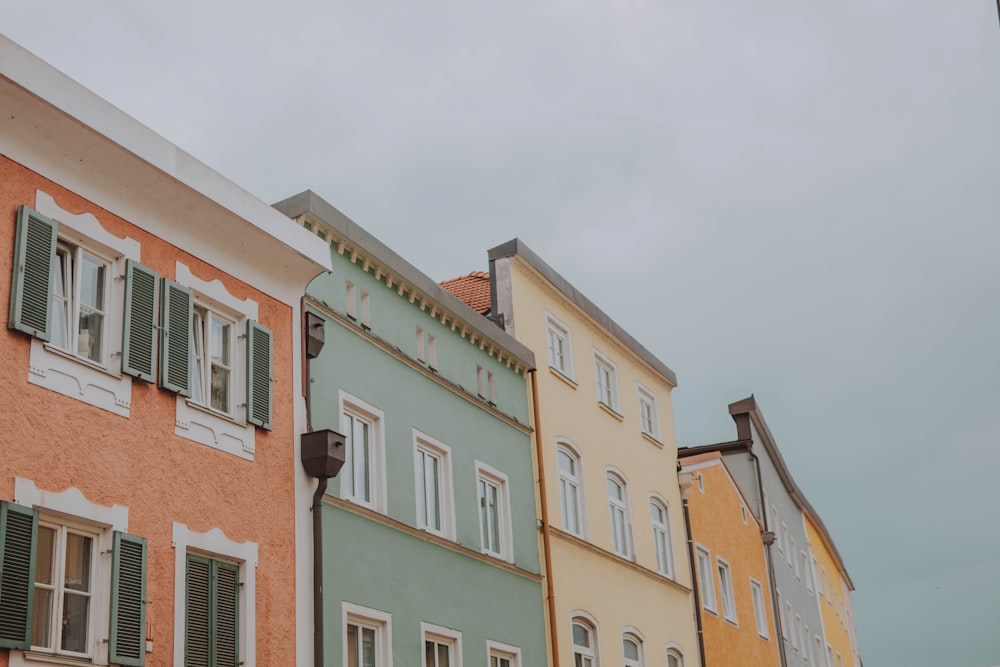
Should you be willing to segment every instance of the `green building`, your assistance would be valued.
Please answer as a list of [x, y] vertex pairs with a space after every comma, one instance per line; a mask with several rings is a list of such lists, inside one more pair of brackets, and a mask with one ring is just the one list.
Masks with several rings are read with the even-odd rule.
[[546, 664], [546, 638], [527, 384], [535, 360], [531, 351], [430, 279], [314, 193], [307, 191], [276, 204], [276, 208], [331, 244], [333, 272], [312, 281], [304, 305], [325, 340], [320, 354], [308, 361], [308, 409], [312, 432], [328, 429], [344, 434], [346, 460], [338, 475], [330, 480], [321, 505], [321, 638], [316, 643], [325, 664], [352, 667], [514, 667]]

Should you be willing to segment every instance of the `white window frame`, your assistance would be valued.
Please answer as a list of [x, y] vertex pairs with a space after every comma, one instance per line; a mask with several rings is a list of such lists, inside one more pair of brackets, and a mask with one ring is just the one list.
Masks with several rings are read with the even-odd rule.
[[349, 415], [369, 425], [370, 460], [369, 477], [370, 500], [358, 497], [347, 490], [347, 486], [353, 479], [354, 469], [346, 470], [353, 462], [351, 451], [346, 451], [345, 465], [340, 474], [340, 498], [382, 513], [386, 513], [387, 501], [387, 479], [385, 447], [385, 420], [383, 411], [348, 393], [339, 389], [338, 396], [341, 429], [345, 429], [345, 417]]
[[[202, 349], [201, 370], [198, 369], [198, 360], [199, 332], [192, 330], [191, 364], [192, 396], [187, 399], [191, 404], [227, 418], [245, 422], [246, 415], [245, 378], [245, 360], [246, 353], [244, 339], [240, 332], [246, 330], [246, 319], [226, 309], [221, 308], [196, 291], [193, 295], [193, 327], [197, 328], [199, 319], [202, 327], [200, 342]], [[228, 406], [224, 409], [212, 405], [211, 390], [211, 381], [214, 356], [208, 356], [216, 351], [211, 344], [212, 325], [215, 320], [222, 322], [228, 329], [229, 365], [217, 364], [229, 371], [228, 394]], [[199, 383], [200, 399], [195, 398], [195, 383]]]
[[702, 472], [699, 471], [696, 476], [697, 480], [698, 489], [700, 493], [704, 494], [705, 490], [704, 479]]
[[184, 524], [174, 522], [172, 529], [172, 541], [175, 553], [174, 598], [174, 667], [184, 667], [185, 645], [186, 583], [186, 573], [187, 555], [191, 553], [236, 564], [239, 568], [239, 580], [242, 584], [239, 588], [239, 654], [244, 667], [256, 667], [256, 622], [255, 609], [256, 591], [255, 578], [258, 562], [258, 545], [254, 542], [237, 543], [231, 540], [218, 528], [214, 528], [205, 533], [194, 532]]
[[794, 651], [799, 652], [800, 650], [800, 645], [803, 628], [800, 614], [795, 614], [795, 623], [792, 634], [792, 643]]
[[372, 315], [370, 294], [366, 290], [362, 289], [360, 291], [360, 320], [361, 326], [365, 329], [371, 329]]
[[716, 560], [719, 577], [720, 594], [724, 619], [738, 626], [737, 613], [735, 599], [735, 593], [733, 585], [732, 570], [730, 563], [717, 555]]
[[369, 628], [375, 630], [376, 667], [389, 667], [393, 664], [392, 655], [392, 617], [390, 613], [343, 601], [342, 606], [342, 665], [348, 665], [348, 625], [355, 625], [361, 628]]
[[[583, 457], [572, 443], [567, 440], [563, 439], [556, 442], [556, 468], [558, 473], [561, 517], [563, 530], [569, 533], [585, 539], [588, 539], [588, 528], [583, 461]], [[565, 505], [565, 490], [572, 490], [576, 510], [578, 529], [574, 531], [567, 523], [567, 509]], [[563, 471], [559, 464], [559, 456], [562, 452], [576, 463], [576, 473], [575, 477]]]
[[678, 644], [671, 642], [666, 646], [666, 654], [667, 658], [665, 666], [670, 667], [670, 658], [673, 657], [676, 661], [677, 667], [684, 667], [684, 652]]
[[493, 372], [486, 370], [482, 365], [477, 365], [477, 395], [481, 398], [485, 400], [491, 405], [496, 405], [496, 391], [495, 378]]
[[[674, 578], [674, 569], [672, 537], [669, 503], [657, 494], [650, 494], [649, 500], [650, 506], [650, 516], [653, 535], [653, 543], [657, 566], [657, 571], [661, 574], [670, 578]], [[653, 511], [654, 506], [664, 513], [664, 522], [658, 522]], [[661, 560], [661, 541], [662, 545], [663, 558]]]
[[[513, 539], [511, 523], [510, 496], [509, 479], [507, 475], [499, 470], [477, 459], [475, 463], [476, 477], [476, 486], [474, 495], [476, 499], [480, 530], [481, 552], [508, 562], [513, 562]], [[484, 531], [487, 527], [483, 521], [483, 510], [479, 494], [479, 487], [481, 482], [498, 488], [498, 536], [500, 544], [499, 551], [491, 549], [484, 539]]]
[[804, 550], [800, 550], [800, 567], [802, 579], [808, 591], [812, 593], [814, 589], [811, 576], [810, 577], [811, 568], [808, 554]]
[[436, 667], [426, 664], [425, 643], [429, 641], [450, 646], [453, 652], [449, 657], [449, 667], [462, 667], [462, 633], [454, 629], [421, 621], [421, 645], [420, 649], [421, 661], [421, 667]]
[[[550, 368], [568, 379], [573, 380], [575, 376], [573, 363], [572, 340], [570, 328], [549, 312], [545, 310], [546, 326], [546, 346], [548, 363]], [[556, 356], [554, 349], [554, 343], [557, 339], [562, 342], [562, 364]]]
[[797, 543], [794, 537], [791, 537], [789, 547], [786, 553], [787, 561], [790, 568], [795, 572], [798, 578], [798, 566], [795, 554], [798, 549], [797, 547]]
[[824, 593], [822, 581], [819, 574], [819, 570], [817, 558], [815, 555], [811, 555], [811, 572], [815, 590], [818, 596], [823, 596]]
[[345, 283], [345, 312], [346, 316], [355, 322], [358, 318], [358, 310], [357, 287], [352, 281], [348, 280]]
[[757, 631], [759, 636], [764, 639], [769, 639], [768, 623], [766, 612], [766, 606], [763, 589], [761, 582], [754, 578], [750, 577], [751, 596], [754, 612]]
[[422, 327], [416, 327], [416, 357], [419, 362], [426, 363], [426, 343], [424, 331]]
[[[643, 637], [634, 627], [628, 627], [621, 630], [620, 642], [624, 667], [644, 667], [646, 663], [645, 656], [645, 642]], [[625, 644], [626, 640], [636, 645], [638, 658], [635, 660], [630, 659], [625, 656]]]
[[[576, 610], [570, 614], [570, 644], [573, 654], [573, 661], [575, 665], [577, 654], [585, 659], [589, 659], [592, 667], [600, 667], [600, 651], [599, 628], [598, 624], [593, 616], [580, 610]], [[585, 647], [575, 643], [573, 635], [573, 625], [579, 625], [587, 630], [590, 636], [591, 642], [591, 647]]]
[[[814, 638], [815, 641], [813, 646], [814, 652], [818, 654], [819, 658], [816, 660], [815, 664], [820, 665], [825, 657], [824, 644], [823, 640], [819, 635], [815, 635]], [[828, 667], [833, 667], [832, 665], [828, 665]]]
[[817, 664], [815, 658], [815, 653], [814, 646], [810, 640], [812, 634], [809, 626], [805, 624], [804, 628], [803, 639], [803, 659], [806, 663], [810, 661], [810, 654], [812, 654], [812, 661]]
[[[415, 481], [416, 517], [415, 524], [417, 528], [453, 540], [456, 534], [453, 485], [452, 460], [451, 449], [447, 445], [416, 429], [411, 429], [414, 448], [414, 473]], [[420, 466], [421, 453], [436, 458], [438, 462], [438, 476], [440, 519], [440, 528], [436, 528], [420, 518], [420, 508], [427, 497], [421, 499], [422, 476]]]
[[[632, 530], [632, 520], [628, 482], [620, 471], [614, 468], [607, 468], [605, 471], [606, 489], [608, 493], [608, 502], [610, 526], [611, 550], [617, 555], [630, 560], [635, 560], [635, 551]], [[622, 492], [622, 499], [613, 498], [607, 487], [608, 483], [613, 483], [620, 487]], [[623, 544], [618, 543], [619, 539], [615, 518], [620, 516], [622, 522]]]
[[715, 573], [712, 564], [712, 559], [710, 550], [700, 545], [696, 544], [696, 565], [698, 581], [703, 609], [713, 614], [718, 615], [718, 610], [715, 586]]
[[741, 505], [740, 512], [741, 510], [741, 520], [744, 525], [748, 525], [747, 509], [745, 505]]
[[521, 667], [521, 649], [516, 646], [487, 639], [486, 643], [489, 662], [489, 667], [494, 667], [493, 660], [495, 658], [499, 660], [507, 660], [509, 663], [509, 667]]
[[661, 436], [657, 400], [655, 394], [640, 383], [637, 383], [637, 390], [641, 432], [659, 443]]
[[595, 385], [598, 403], [616, 414], [620, 415], [619, 383], [616, 365], [610, 359], [595, 348], [594, 351]]

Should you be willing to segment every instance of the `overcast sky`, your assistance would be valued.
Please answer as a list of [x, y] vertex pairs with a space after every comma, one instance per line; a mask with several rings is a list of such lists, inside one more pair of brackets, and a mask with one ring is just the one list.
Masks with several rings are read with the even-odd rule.
[[985, 667], [1000, 664], [1000, 306], [1000, 130], [1000, 30], [994, 0], [737, 0], [422, 2], [266, 1], [0, 0], [0, 31], [269, 203], [311, 188], [438, 281], [487, 266], [486, 249], [518, 236], [677, 372], [680, 384], [673, 394], [679, 442], [690, 446], [736, 438], [726, 404], [754, 393], [799, 484], [825, 519], [857, 587], [853, 599], [865, 667]]

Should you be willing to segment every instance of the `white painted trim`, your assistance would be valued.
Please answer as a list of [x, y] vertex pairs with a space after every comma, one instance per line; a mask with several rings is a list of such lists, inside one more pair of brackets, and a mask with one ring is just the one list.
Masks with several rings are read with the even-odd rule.
[[[521, 667], [522, 663], [521, 653], [521, 649], [516, 646], [488, 639], [486, 641], [488, 662], [495, 654], [503, 654], [495, 656], [509, 659], [511, 663], [511, 667]], [[492, 667], [492, 663], [490, 660], [490, 667]]]
[[[445, 640], [441, 643], [450, 643], [454, 649], [454, 653], [452, 663], [452, 667], [462, 667], [463, 661], [462, 636], [461, 631], [450, 628], [421, 621], [420, 625], [422, 642], [428, 639], [433, 639]], [[423, 650], [420, 654], [423, 656]]]
[[[389, 667], [393, 666], [392, 653], [392, 617], [390, 613], [366, 607], [342, 600], [342, 665], [348, 665], [347, 646], [347, 626], [350, 621], [360, 625], [365, 624], [376, 627], [378, 631], [376, 638], [378, 649], [376, 656], [376, 667]], [[384, 657], [384, 664], [378, 662], [379, 657]]]
[[456, 532], [454, 498], [454, 483], [451, 448], [429, 435], [413, 427], [412, 434], [414, 461], [415, 500], [418, 505], [422, 500], [418, 494], [420, 483], [420, 474], [418, 458], [418, 452], [422, 450], [437, 456], [441, 462], [440, 478], [439, 482], [440, 492], [441, 519], [442, 529], [438, 531], [426, 526], [420, 526], [417, 518], [414, 525], [418, 528], [451, 540], [456, 540]]
[[[755, 622], [757, 626], [758, 634], [762, 639], [770, 640], [768, 625], [767, 606], [767, 601], [764, 595], [764, 588], [762, 582], [751, 576], [749, 577], [751, 593], [751, 606], [753, 607]], [[758, 610], [755, 603], [754, 594], [755, 587], [760, 593], [761, 608]], [[763, 621], [763, 632], [761, 632], [761, 621]]]
[[593, 653], [594, 665], [599, 667], [601, 663], [601, 650], [599, 624], [594, 616], [585, 610], [578, 609], [569, 612], [570, 636], [570, 641], [569, 643], [571, 654], [575, 653], [572, 632], [572, 625], [577, 622], [582, 622], [581, 624], [589, 627], [592, 637], [592, 646], [589, 650]]
[[[716, 561], [719, 579], [719, 587], [722, 603], [722, 608], [724, 619], [734, 625], [738, 625], [738, 619], [731, 563], [717, 554]], [[729, 598], [732, 614], [726, 613], [726, 597], [723, 585], [723, 576], [728, 584]]]
[[[676, 580], [675, 555], [673, 552], [674, 544], [672, 525], [670, 514], [670, 504], [662, 495], [655, 491], [649, 493], [649, 502], [651, 506], [654, 503], [659, 504], [665, 513], [666, 521], [665, 527], [667, 542], [667, 553], [668, 559], [667, 566], [668, 572], [662, 574], [667, 577]], [[655, 530], [655, 525], [651, 511], [650, 518], [651, 528]], [[656, 546], [654, 532], [654, 552]]]
[[238, 561], [242, 585], [240, 589], [240, 625], [239, 629], [241, 661], [244, 667], [256, 667], [256, 571], [258, 563], [258, 544], [250, 541], [239, 543], [229, 539], [220, 528], [214, 528], [204, 534], [191, 531], [185, 524], [174, 522], [172, 529], [172, 545], [175, 550], [174, 628], [174, 667], [184, 667], [184, 636], [186, 601], [186, 557], [189, 552], [219, 558]]
[[[616, 364], [607, 356], [602, 353], [595, 347], [593, 347], [595, 378], [595, 390], [597, 394], [598, 403], [608, 408], [612, 411], [619, 414], [621, 410], [620, 403], [620, 380]], [[600, 395], [599, 386], [597, 382], [598, 375], [597, 368], [600, 365], [606, 366], [610, 371], [609, 376], [613, 387], [609, 388], [611, 396], [611, 405], [605, 403]]]
[[[511, 493], [508, 475], [478, 459], [474, 462], [476, 474], [473, 497], [477, 504], [477, 512], [480, 528], [480, 543], [481, 552], [490, 556], [499, 558], [510, 563], [514, 563], [513, 536], [511, 510]], [[479, 509], [478, 502], [478, 486], [481, 478], [499, 485], [501, 500], [501, 515], [499, 519], [501, 533], [501, 551], [499, 555], [488, 550], [482, 542], [482, 513]]]
[[675, 642], [671, 641], [666, 643], [664, 647], [664, 655], [668, 656], [672, 651], [680, 661], [681, 667], [685, 667], [686, 662], [685, 653], [682, 647]]
[[[570, 439], [558, 436], [555, 440], [556, 446], [556, 463], [557, 479], [561, 479], [562, 475], [558, 465], [558, 454], [560, 449], [565, 449], [576, 461], [578, 469], [577, 477], [578, 493], [578, 508], [580, 527], [580, 533], [574, 533], [563, 526], [564, 530], [585, 540], [590, 540], [590, 526], [588, 510], [585, 467], [584, 458], [579, 448]], [[560, 505], [560, 515], [562, 510]]]
[[[550, 367], [564, 377], [575, 382], [575, 368], [571, 328], [554, 315], [547, 309], [544, 310], [545, 326], [545, 347], [546, 361]], [[565, 341], [565, 348], [564, 352], [566, 359], [566, 368], [562, 369], [554, 366], [549, 358], [549, 330], [554, 330], [557, 334], [561, 334]]]
[[624, 664], [624, 641], [627, 639], [634, 641], [637, 645], [639, 657], [639, 667], [645, 667], [646, 661], [645, 638], [639, 630], [632, 626], [626, 626], [620, 629], [620, 639], [619, 643], [622, 652], [623, 662]]
[[78, 488], [71, 487], [59, 492], [46, 491], [38, 488], [34, 481], [15, 476], [14, 495], [14, 502], [26, 506], [44, 509], [64, 514], [70, 517], [79, 517], [102, 525], [114, 530], [128, 532], [128, 507], [119, 505], [105, 506], [90, 502]]
[[343, 420], [345, 413], [350, 413], [372, 423], [372, 455], [374, 459], [372, 486], [371, 492], [372, 502], [368, 503], [346, 495], [341, 487], [340, 492], [340, 498], [385, 514], [388, 506], [387, 497], [387, 474], [385, 428], [385, 416], [382, 410], [339, 388], [338, 393], [338, 409], [340, 428], [344, 431]]
[[[695, 574], [700, 591], [701, 605], [703, 609], [717, 615], [719, 614], [718, 603], [715, 580], [717, 575], [713, 566], [711, 551], [705, 547], [696, 542]], [[706, 596], [706, 592], [701, 575], [701, 564], [700, 555], [704, 555], [708, 570], [709, 583], [711, 584], [711, 600]]]
[[[659, 441], [661, 440], [661, 434], [659, 409], [656, 394], [637, 380], [636, 382], [637, 390], [637, 403], [639, 410], [639, 422], [641, 432]], [[651, 404], [653, 417], [652, 432], [647, 431], [643, 428], [642, 419], [642, 403], [644, 398]]]
[[[626, 527], [627, 554], [622, 554], [615, 551], [613, 546], [614, 536], [611, 535], [612, 540], [611, 551], [617, 555], [632, 561], [637, 561], [636, 546], [634, 535], [634, 518], [632, 510], [630, 492], [628, 479], [621, 470], [614, 466], [606, 466], [604, 470], [605, 474], [605, 490], [607, 494], [607, 479], [612, 476], [622, 485]], [[610, 514], [611, 497], [607, 495], [609, 511]]]

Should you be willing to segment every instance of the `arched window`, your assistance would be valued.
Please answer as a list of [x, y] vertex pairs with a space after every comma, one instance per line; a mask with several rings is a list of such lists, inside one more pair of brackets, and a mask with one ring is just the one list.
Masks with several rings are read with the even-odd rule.
[[596, 628], [590, 621], [579, 617], [572, 620], [572, 638], [574, 662], [574, 667], [594, 667], [598, 665], [596, 646]]
[[609, 472], [607, 476], [607, 484], [611, 530], [612, 547], [615, 553], [626, 558], [631, 558], [632, 554], [630, 534], [627, 488], [624, 480], [614, 473]]
[[567, 446], [560, 444], [557, 449], [557, 457], [559, 477], [559, 487], [562, 515], [562, 525], [564, 530], [575, 535], [583, 536], [582, 476], [581, 457], [574, 451]]
[[622, 638], [622, 647], [625, 667], [643, 667], [644, 663], [643, 648], [641, 639], [636, 635], [629, 633], [625, 633]]
[[667, 651], [667, 667], [684, 667], [684, 661], [683, 654], [678, 648], [669, 648]]
[[666, 503], [655, 497], [650, 500], [651, 519], [653, 534], [653, 541], [658, 572], [668, 577], [673, 577], [672, 545], [668, 510]]

